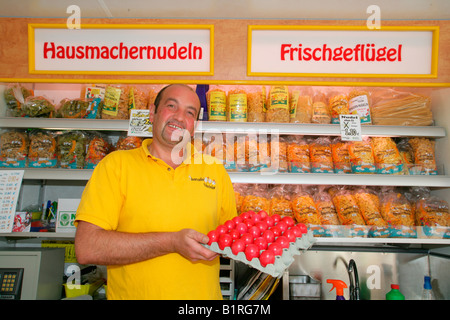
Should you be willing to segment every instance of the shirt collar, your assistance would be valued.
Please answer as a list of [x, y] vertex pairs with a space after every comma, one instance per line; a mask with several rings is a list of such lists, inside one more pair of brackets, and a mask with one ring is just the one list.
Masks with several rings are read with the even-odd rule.
[[[153, 141], [154, 140], [150, 138], [143, 140], [141, 147], [146, 157], [149, 157], [155, 160], [162, 160], [152, 155], [149, 151], [148, 147]], [[194, 163], [194, 159], [202, 155], [194, 146], [193, 144], [190, 144], [191, 150], [191, 160], [190, 162], [188, 158], [184, 159], [183, 164], [185, 164]]]

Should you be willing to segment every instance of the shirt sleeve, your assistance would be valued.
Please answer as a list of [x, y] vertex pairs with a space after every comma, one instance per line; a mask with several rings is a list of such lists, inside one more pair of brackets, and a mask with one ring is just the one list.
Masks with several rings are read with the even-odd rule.
[[228, 174], [223, 166], [221, 166], [223, 170], [223, 177], [222, 182], [223, 186], [222, 195], [222, 202], [219, 219], [219, 224], [222, 224], [231, 219], [237, 216], [236, 203], [234, 189], [230, 178]]
[[76, 216], [76, 221], [85, 221], [96, 225], [106, 230], [116, 230], [118, 225], [120, 210], [122, 206], [124, 197], [122, 192], [120, 174], [121, 176], [121, 168], [119, 158], [113, 152], [104, 158], [96, 167], [83, 192]]

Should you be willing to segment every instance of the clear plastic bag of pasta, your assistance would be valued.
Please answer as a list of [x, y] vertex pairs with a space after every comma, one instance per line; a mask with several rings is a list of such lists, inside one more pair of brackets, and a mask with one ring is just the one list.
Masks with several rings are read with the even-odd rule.
[[27, 98], [34, 95], [33, 90], [27, 88], [22, 85], [16, 84], [11, 84], [7, 86], [4, 92], [4, 97], [7, 108], [7, 112], [6, 116], [12, 115], [14, 117], [21, 117], [25, 116], [24, 110], [23, 112], [22, 106]]
[[66, 99], [61, 100], [56, 113], [56, 118], [70, 118], [74, 119], [79, 118], [85, 118], [88, 113], [88, 109], [90, 104], [88, 100], [84, 99]]
[[22, 111], [25, 117], [33, 117], [52, 118], [54, 115], [56, 109], [54, 103], [48, 98], [44, 96], [30, 96], [25, 99], [25, 101], [22, 106]]
[[92, 131], [88, 133], [88, 138], [86, 151], [85, 164], [85, 169], [94, 169], [97, 165], [108, 153], [112, 151], [112, 145], [108, 136], [105, 134], [98, 132]]
[[396, 144], [392, 138], [388, 137], [372, 137], [371, 139], [373, 150], [374, 158], [378, 174], [402, 174], [403, 168], [403, 163], [402, 158], [399, 152]]
[[392, 187], [383, 187], [380, 192], [380, 202], [381, 214], [384, 220], [388, 223], [390, 231], [390, 237], [417, 237], [414, 218], [414, 211], [413, 207], [404, 194], [396, 190]]
[[57, 167], [57, 135], [54, 131], [48, 130], [38, 129], [34, 129], [29, 132], [29, 137], [30, 145], [29, 143], [28, 162], [28, 167], [35, 168], [46, 168]]
[[287, 159], [289, 166], [289, 172], [296, 173], [307, 173], [311, 172], [310, 154], [308, 141], [302, 136], [293, 135], [286, 138], [287, 142]]
[[148, 109], [149, 101], [149, 91], [143, 86], [139, 86], [133, 85], [135, 86], [130, 86], [129, 91], [129, 110], [135, 109], [142, 110], [146, 110]]
[[249, 189], [249, 184], [235, 183], [234, 182], [233, 187], [235, 195], [236, 207], [238, 216], [241, 212], [241, 209], [244, 198], [248, 189]]
[[348, 147], [349, 157], [352, 168], [352, 173], [360, 173], [371, 174], [376, 173], [376, 168], [372, 145], [370, 137], [366, 137], [359, 141], [352, 141], [348, 143]]
[[335, 124], [339, 124], [340, 122], [340, 115], [346, 115], [350, 114], [347, 95], [345, 92], [332, 92], [329, 96], [329, 107], [331, 115], [331, 123]]
[[388, 237], [390, 233], [387, 222], [383, 218], [381, 214], [380, 202], [378, 194], [372, 189], [365, 187], [361, 187], [354, 190], [353, 195], [355, 199], [359, 209], [366, 223], [366, 225], [370, 226], [369, 235], [372, 237]]
[[269, 210], [269, 215], [277, 214], [281, 216], [293, 216], [293, 212], [292, 207], [290, 200], [290, 194], [286, 189], [284, 185], [275, 185], [270, 189], [269, 194], [270, 203]]
[[265, 86], [258, 86], [250, 86], [246, 87], [247, 95], [247, 107], [248, 113], [247, 122], [265, 122], [267, 106], [267, 94]]
[[310, 87], [289, 87], [289, 92], [290, 122], [293, 123], [311, 123], [313, 114], [313, 102], [312, 97], [313, 93]]
[[310, 154], [311, 168], [311, 172], [316, 173], [334, 173], [334, 168], [332, 156], [331, 143], [331, 139], [328, 137], [318, 137], [316, 138], [312, 138], [309, 144]]
[[401, 158], [402, 164], [402, 169], [401, 174], [406, 175], [412, 174], [414, 170], [414, 158], [412, 149], [408, 141], [408, 138], [401, 138], [397, 143], [397, 148], [399, 152]]
[[308, 226], [308, 229], [311, 230], [314, 236], [318, 237], [323, 236], [324, 230], [321, 224], [321, 219], [313, 198], [312, 194], [305, 188], [301, 185], [296, 185], [290, 196], [291, 203], [295, 220], [299, 223], [303, 223]]
[[351, 173], [352, 169], [348, 149], [348, 141], [342, 141], [340, 137], [336, 137], [331, 140], [331, 152], [334, 169], [334, 173]]
[[83, 169], [85, 160], [86, 152], [87, 138], [87, 134], [82, 131], [75, 130], [71, 131], [66, 131], [61, 134], [57, 136], [57, 156], [60, 168], [75, 169]]
[[409, 138], [409, 145], [411, 146], [414, 158], [414, 174], [429, 175], [437, 175], [437, 169], [435, 153], [435, 142], [433, 139], [420, 137]]
[[328, 191], [332, 198], [333, 203], [336, 209], [337, 214], [342, 225], [347, 226], [345, 232], [347, 236], [354, 237], [367, 237], [369, 231], [362, 216], [358, 206], [355, 199], [352, 194], [351, 190], [349, 188], [342, 186], [338, 186], [329, 189]]
[[268, 186], [265, 184], [261, 184], [257, 185], [253, 185], [247, 192], [243, 199], [241, 208], [240, 212], [242, 213], [250, 211], [258, 212], [262, 210], [269, 212], [269, 205], [270, 203], [268, 197]]
[[331, 198], [331, 195], [327, 192], [328, 186], [319, 185], [316, 192], [313, 195], [313, 199], [319, 214], [321, 223], [323, 228], [323, 236], [328, 237], [341, 237], [345, 234], [340, 226], [342, 224], [339, 220], [336, 210]]
[[25, 130], [15, 129], [8, 129], [0, 131], [0, 166], [8, 168], [25, 168], [27, 165], [28, 148], [29, 144], [29, 138], [27, 133]]
[[319, 91], [314, 93], [313, 99], [312, 110], [312, 116], [311, 121], [312, 123], [323, 124], [330, 124], [331, 122], [331, 113], [330, 111], [328, 102], [325, 93]]
[[125, 134], [121, 134], [123, 135], [120, 135], [114, 147], [114, 150], [129, 150], [139, 148], [142, 144], [142, 140], [144, 140], [140, 137], [134, 136], [129, 136]]
[[288, 87], [279, 85], [281, 86], [271, 86], [268, 96], [267, 105], [266, 122], [285, 123], [289, 123], [290, 121], [289, 95]]
[[273, 171], [284, 172], [288, 172], [287, 149], [287, 138], [284, 136], [272, 135], [270, 139], [270, 150], [271, 164], [270, 169]]
[[416, 219], [417, 225], [421, 227], [421, 231], [420, 235], [429, 238], [441, 238], [450, 239], [450, 215], [448, 202], [441, 198], [436, 196], [426, 196], [418, 200], [416, 204]]

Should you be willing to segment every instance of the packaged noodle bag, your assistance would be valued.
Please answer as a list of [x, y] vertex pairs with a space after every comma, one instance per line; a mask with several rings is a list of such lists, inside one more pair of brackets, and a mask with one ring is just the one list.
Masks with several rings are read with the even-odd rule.
[[312, 92], [310, 88], [290, 87], [289, 90], [290, 98], [289, 102], [290, 110], [290, 123], [312, 123], [313, 106], [312, 97]]
[[211, 85], [208, 92], [206, 94], [207, 105], [208, 115], [208, 121], [227, 121], [227, 94], [224, 88], [220, 86]]
[[15, 168], [22, 168], [26, 167], [27, 160], [29, 141], [28, 133], [24, 130], [14, 129], [8, 129], [0, 131], [0, 167]]
[[370, 136], [362, 139], [362, 141], [352, 141], [348, 143], [348, 147], [349, 157], [352, 168], [352, 173], [376, 173], [375, 159], [374, 158], [372, 145]]
[[373, 237], [389, 237], [389, 232], [388, 225], [381, 215], [380, 202], [379, 198], [376, 192], [368, 188], [364, 187], [360, 187], [353, 192], [353, 195], [355, 199], [359, 209], [367, 225], [371, 226], [370, 231], [370, 235]]
[[287, 137], [283, 136], [272, 135], [270, 141], [270, 150], [271, 164], [270, 169], [280, 172], [288, 172], [287, 149]]
[[367, 124], [371, 124], [371, 115], [370, 111], [371, 103], [371, 98], [369, 92], [364, 90], [356, 89], [352, 89], [348, 95], [348, 100], [349, 110], [350, 114], [355, 114], [359, 116], [362, 125]]
[[352, 194], [351, 190], [345, 187], [340, 187], [329, 190], [332, 200], [337, 212], [339, 219], [343, 225], [365, 225], [365, 222], [360, 212], [359, 208], [355, 199]]
[[102, 110], [104, 104], [105, 88], [99, 86], [95, 86], [89, 87], [88, 85], [85, 89], [83, 98], [89, 103], [88, 107], [86, 111], [86, 118], [91, 119], [100, 119]]
[[435, 141], [431, 139], [427, 138], [417, 137], [409, 139], [409, 143], [412, 148], [413, 153], [414, 157], [414, 162], [416, 170], [421, 174], [426, 175], [437, 175], [437, 170], [435, 154]]
[[310, 225], [320, 225], [321, 223], [320, 216], [314, 201], [313, 197], [308, 192], [304, 191], [301, 185], [297, 185], [293, 191], [290, 198], [293, 210], [294, 217], [298, 223], [302, 223]]
[[346, 115], [350, 114], [348, 103], [347, 95], [343, 93], [332, 93], [329, 98], [329, 105], [331, 116], [331, 123], [335, 124], [339, 124], [340, 123], [340, 119], [339, 117], [341, 114]]
[[388, 137], [372, 137], [371, 139], [372, 143], [374, 158], [377, 170], [377, 173], [384, 174], [401, 174], [403, 167], [402, 159], [399, 152], [396, 144], [392, 138]]
[[330, 124], [331, 122], [331, 115], [326, 96], [324, 93], [319, 91], [320, 92], [316, 92], [313, 96], [312, 113], [311, 123], [325, 124]]
[[238, 216], [241, 212], [241, 209], [244, 197], [250, 185], [246, 184], [234, 183], [233, 186], [235, 195], [236, 207]]
[[112, 146], [107, 135], [99, 132], [92, 131], [88, 133], [88, 139], [86, 152], [85, 163], [85, 169], [94, 169], [101, 160], [112, 150]]
[[417, 225], [422, 227], [423, 234], [427, 237], [432, 238], [450, 238], [450, 215], [448, 202], [436, 196], [422, 197], [416, 204], [416, 221]]
[[247, 94], [247, 109], [248, 113], [247, 122], [263, 122], [265, 121], [267, 106], [266, 107], [267, 100], [266, 102], [267, 97], [266, 88], [265, 86], [249, 86], [246, 88]]
[[298, 173], [307, 173], [311, 172], [309, 145], [306, 139], [302, 136], [287, 136], [287, 159], [289, 166], [289, 172]]
[[330, 147], [331, 142], [329, 137], [320, 137], [312, 139], [309, 145], [310, 152], [311, 170], [314, 173], [333, 173], [334, 171], [332, 155], [331, 146]]
[[57, 134], [53, 131], [49, 130], [33, 129], [29, 134], [29, 142], [30, 140], [28, 155], [28, 167], [36, 168], [40, 168], [57, 167], [56, 140]]
[[12, 116], [17, 117], [21, 117], [26, 116], [22, 109], [22, 106], [27, 98], [34, 95], [33, 90], [30, 90], [21, 85], [15, 84], [11, 84], [7, 86], [4, 92], [4, 98], [7, 106], [7, 110]]
[[88, 110], [90, 103], [87, 99], [66, 99], [61, 100], [57, 110], [56, 111], [56, 118], [86, 118], [87, 114], [88, 114]]
[[56, 109], [54, 103], [48, 98], [44, 96], [30, 96], [25, 99], [21, 110], [26, 117], [38, 117], [49, 118], [53, 117]]
[[384, 220], [388, 223], [390, 230], [390, 237], [416, 237], [417, 235], [415, 228], [414, 213], [411, 204], [405, 196], [405, 195], [397, 191], [391, 187], [384, 187], [380, 193], [380, 202], [381, 214]]
[[342, 141], [340, 137], [336, 137], [332, 139], [330, 146], [331, 146], [331, 152], [333, 163], [334, 169], [334, 173], [350, 173], [352, 172], [349, 154], [348, 149], [348, 144], [346, 141]]
[[293, 216], [293, 212], [291, 203], [289, 197], [289, 193], [286, 189], [284, 185], [276, 185], [270, 190], [269, 195], [270, 202], [269, 209], [269, 215], [277, 214], [281, 216]]
[[332, 201], [331, 196], [326, 190], [329, 187], [320, 185], [313, 195], [313, 199], [319, 214], [323, 230], [323, 236], [330, 237], [336, 237], [343, 236], [342, 228], [340, 227], [341, 223], [338, 216], [334, 205]]
[[148, 109], [149, 97], [148, 95], [149, 93], [144, 86], [131, 86], [129, 90], [129, 110], [133, 109], [144, 110]]
[[408, 141], [408, 138], [403, 138], [398, 141], [397, 146], [402, 162], [402, 174], [404, 175], [408, 175], [413, 172], [414, 162], [414, 158], [412, 149]]
[[128, 86], [116, 85], [108, 85], [105, 90], [104, 104], [102, 109], [101, 118], [104, 119], [129, 119], [129, 105], [130, 89]]
[[268, 186], [264, 184], [259, 185], [253, 185], [251, 189], [249, 189], [243, 200], [240, 212], [242, 213], [250, 211], [258, 212], [262, 210], [269, 212], [269, 199], [267, 198], [268, 192]]
[[234, 122], [247, 122], [247, 94], [245, 90], [240, 87], [236, 87], [228, 90], [227, 97], [227, 110], [226, 108], [227, 116], [227, 121]]
[[288, 87], [286, 86], [271, 86], [268, 97], [266, 118], [266, 122], [289, 123], [290, 121], [289, 95]]
[[126, 134], [122, 135], [121, 135], [116, 143], [115, 148], [115, 150], [128, 150], [135, 149], [140, 147], [142, 143], [142, 138], [140, 137], [132, 136], [128, 136]]
[[81, 131], [75, 130], [73, 131], [68, 131], [64, 132], [57, 137], [57, 156], [59, 164], [61, 168], [76, 169], [83, 169], [85, 160], [86, 153], [87, 135]]

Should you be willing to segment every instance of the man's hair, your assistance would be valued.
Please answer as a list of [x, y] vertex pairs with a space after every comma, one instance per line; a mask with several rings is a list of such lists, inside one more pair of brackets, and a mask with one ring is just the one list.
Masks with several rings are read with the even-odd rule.
[[[173, 86], [181, 86], [185, 87], [189, 89], [193, 92], [196, 93], [191, 87], [185, 84], [170, 84], [161, 89], [158, 93], [156, 97], [154, 102], [155, 108], [154, 112], [156, 113], [159, 105], [161, 101], [164, 91], [169, 88]], [[197, 116], [197, 120], [199, 119], [201, 111], [201, 105]]]

